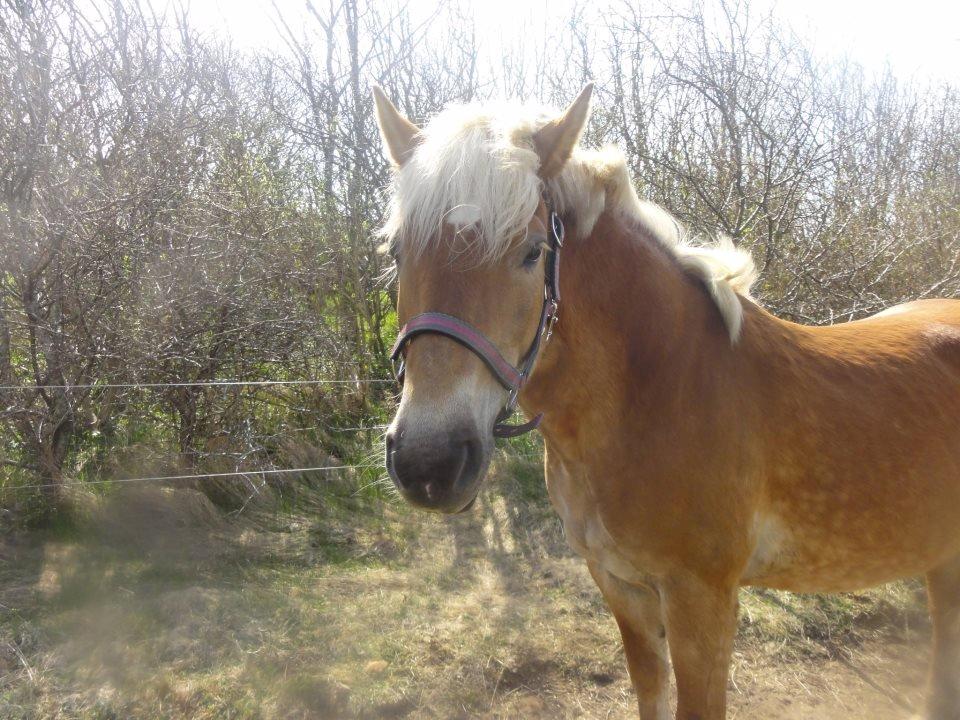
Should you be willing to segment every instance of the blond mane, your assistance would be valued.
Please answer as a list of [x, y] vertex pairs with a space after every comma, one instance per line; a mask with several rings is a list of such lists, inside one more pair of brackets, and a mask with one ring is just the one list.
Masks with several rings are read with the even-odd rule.
[[[473, 229], [468, 237], [485, 260], [498, 258], [525, 229], [538, 204], [544, 184], [537, 175], [540, 160], [533, 147], [533, 133], [557, 113], [512, 103], [491, 106], [453, 105], [434, 117], [420, 132], [420, 142], [412, 156], [394, 175], [389, 213], [381, 234], [404, 252], [418, 252], [439, 236], [444, 222]], [[675, 257], [685, 271], [701, 280], [719, 310], [733, 342], [740, 334], [743, 310], [738, 296], [747, 297], [756, 274], [751, 256], [724, 237], [711, 246], [694, 243], [677, 220], [662, 208], [637, 196], [623, 155], [617, 148], [609, 147], [596, 151], [578, 148], [558, 176], [548, 182], [545, 190], [560, 212], [575, 215], [578, 230], [584, 237], [590, 234], [597, 219], [606, 209], [622, 213], [641, 226]]]

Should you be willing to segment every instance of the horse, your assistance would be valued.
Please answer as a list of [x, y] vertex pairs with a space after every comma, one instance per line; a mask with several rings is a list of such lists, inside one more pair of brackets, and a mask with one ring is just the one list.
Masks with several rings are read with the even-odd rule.
[[[619, 627], [641, 719], [669, 718], [670, 664], [677, 691], [676, 719], [719, 720], [726, 715], [726, 691], [741, 585], [805, 592], [845, 592], [925, 573], [934, 635], [928, 706], [930, 720], [960, 719], [960, 300], [909, 302], [868, 318], [824, 327], [805, 326], [777, 318], [749, 297], [755, 271], [748, 253], [728, 242], [698, 244], [666, 211], [637, 197], [623, 154], [613, 148], [585, 149], [579, 141], [590, 111], [591, 84], [561, 114], [519, 104], [451, 105], [420, 128], [402, 115], [379, 88], [374, 88], [376, 118], [394, 172], [383, 235], [396, 263], [398, 322], [403, 325], [394, 354], [401, 363], [403, 390], [385, 441], [386, 468], [403, 497], [415, 506], [445, 513], [465, 512], [474, 502], [498, 436], [517, 434], [538, 425], [544, 440], [546, 485], [570, 546], [583, 557]], [[518, 427], [504, 422], [516, 402], [531, 420]]]

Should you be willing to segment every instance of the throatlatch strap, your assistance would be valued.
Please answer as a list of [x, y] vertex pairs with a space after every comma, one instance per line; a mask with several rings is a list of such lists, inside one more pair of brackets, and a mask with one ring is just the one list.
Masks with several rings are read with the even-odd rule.
[[526, 422], [514, 425], [508, 424], [504, 422], [497, 422], [493, 429], [493, 435], [497, 438], [511, 438], [518, 437], [537, 428], [540, 424], [543, 418], [543, 413], [539, 413], [533, 418]]

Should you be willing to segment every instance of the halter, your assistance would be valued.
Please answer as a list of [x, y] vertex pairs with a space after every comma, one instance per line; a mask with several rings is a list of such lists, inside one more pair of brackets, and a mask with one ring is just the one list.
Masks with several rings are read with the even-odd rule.
[[391, 351], [391, 361], [401, 360], [396, 375], [402, 384], [405, 369], [404, 362], [407, 345], [417, 335], [428, 333], [440, 334], [451, 338], [470, 350], [482, 360], [497, 380], [509, 393], [508, 400], [497, 416], [492, 434], [499, 438], [517, 437], [536, 428], [542, 420], [542, 412], [526, 423], [512, 425], [505, 422], [513, 413], [516, 407], [519, 393], [527, 380], [537, 357], [542, 343], [549, 340], [558, 318], [560, 296], [559, 283], [559, 260], [564, 238], [564, 226], [559, 216], [550, 208], [548, 240], [550, 255], [545, 265], [544, 294], [538, 329], [518, 368], [508, 362], [493, 343], [478, 330], [459, 318], [439, 312], [426, 312], [416, 315], [403, 326]]

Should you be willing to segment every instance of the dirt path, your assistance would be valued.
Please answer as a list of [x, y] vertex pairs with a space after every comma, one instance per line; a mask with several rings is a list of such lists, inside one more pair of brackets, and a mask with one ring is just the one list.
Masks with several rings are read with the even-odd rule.
[[[446, 520], [391, 509], [371, 523], [318, 521], [307, 516], [277, 515], [269, 528], [213, 522], [204, 501], [194, 496], [153, 496], [127, 504], [99, 540], [17, 538], [0, 546], [0, 716], [7, 718], [472, 718], [632, 718], [635, 706], [615, 626], [583, 565], [567, 551], [554, 518], [540, 501], [508, 488], [484, 498], [472, 515]], [[746, 592], [730, 687], [730, 718], [902, 720], [921, 707], [927, 631], [919, 586], [910, 584], [832, 599]]]
[[928, 654], [925, 633], [918, 633], [907, 641], [883, 640], [868, 642], [856, 650], [849, 659], [823, 659], [797, 662], [785, 665], [772, 664], [762, 653], [757, 653], [749, 682], [738, 684], [731, 694], [731, 717], [743, 720], [759, 720], [763, 718], [779, 718], [783, 720], [836, 719], [905, 720], [923, 708], [925, 671]]

